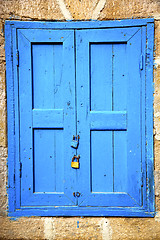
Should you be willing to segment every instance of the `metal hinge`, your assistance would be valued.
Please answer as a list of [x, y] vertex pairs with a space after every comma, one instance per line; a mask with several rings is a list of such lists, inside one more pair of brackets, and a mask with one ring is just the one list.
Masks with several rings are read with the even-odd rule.
[[143, 172], [141, 172], [141, 187], [143, 187]]
[[16, 51], [16, 66], [19, 66], [19, 52], [17, 48]]
[[16, 177], [14, 172], [14, 185], [16, 181]]
[[19, 168], [20, 179], [22, 176], [22, 163], [20, 161], [20, 170]]
[[143, 70], [143, 55], [141, 55], [140, 60], [140, 70]]

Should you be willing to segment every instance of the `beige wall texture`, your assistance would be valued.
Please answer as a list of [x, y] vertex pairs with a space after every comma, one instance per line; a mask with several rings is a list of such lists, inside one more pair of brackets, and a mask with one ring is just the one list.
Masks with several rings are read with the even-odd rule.
[[[101, 240], [122, 239], [160, 239], [160, 0], [47, 0], [0, 0], [0, 239], [73, 239], [77, 240], [84, 239], [96, 239]], [[15, 20], [88, 20], [93, 19], [104, 20], [134, 18], [147, 18], [152, 16], [155, 20], [155, 56], [154, 79], [155, 86], [154, 101], [154, 142], [155, 164], [155, 185], [156, 209], [157, 213], [155, 218], [115, 218], [87, 217], [83, 218], [77, 217], [67, 218], [59, 217], [55, 218], [43, 217], [20, 218], [16, 220], [11, 219], [7, 217], [7, 195], [6, 191], [7, 179], [7, 127], [6, 100], [5, 59], [4, 24], [6, 19]]]

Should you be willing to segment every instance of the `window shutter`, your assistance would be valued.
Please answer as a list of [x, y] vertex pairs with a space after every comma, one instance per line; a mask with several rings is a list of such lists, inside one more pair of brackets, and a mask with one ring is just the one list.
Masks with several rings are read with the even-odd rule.
[[79, 172], [79, 188], [83, 195], [79, 203], [82, 206], [91, 206], [130, 207], [142, 205], [141, 173], [142, 159], [141, 153], [142, 147], [142, 125], [146, 123], [142, 121], [142, 117], [145, 113], [141, 108], [143, 99], [141, 98], [142, 86], [141, 82], [144, 81], [141, 77], [141, 72], [139, 67], [139, 63], [142, 52], [141, 45], [142, 45], [141, 28], [123, 28], [125, 29], [97, 30], [84, 30], [77, 32], [77, 82], [78, 86], [77, 91], [78, 113], [78, 130], [81, 135], [81, 143], [78, 149], [78, 153], [81, 154], [81, 168]]
[[21, 192], [21, 202], [22, 206], [47, 205], [47, 206], [62, 205], [75, 205], [75, 199], [72, 194], [75, 182], [75, 173], [67, 163], [66, 158], [71, 159], [75, 151], [70, 146], [70, 140], [76, 128], [75, 115], [75, 79], [74, 56], [74, 31], [28, 30], [18, 30], [18, 36], [19, 62], [19, 81], [20, 103], [20, 153], [22, 165]]
[[[136, 20], [93, 22], [59, 22], [51, 23], [6, 21], [6, 53], [8, 124], [8, 170], [9, 216], [127, 216], [154, 217], [153, 144], [153, 112], [152, 108], [153, 52], [154, 26], [152, 18], [151, 19]], [[79, 168], [72, 168], [71, 161], [79, 159]], [[73, 147], [73, 140], [75, 135], [79, 135], [77, 147]]]

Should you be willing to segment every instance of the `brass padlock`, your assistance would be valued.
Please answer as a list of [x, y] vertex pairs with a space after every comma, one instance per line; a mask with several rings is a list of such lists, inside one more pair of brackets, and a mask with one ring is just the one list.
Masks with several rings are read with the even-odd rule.
[[[74, 155], [73, 159], [72, 157], [71, 167], [77, 169], [79, 169], [79, 161], [80, 155], [76, 156]], [[76, 162], [74, 161], [76, 158], [77, 161]]]

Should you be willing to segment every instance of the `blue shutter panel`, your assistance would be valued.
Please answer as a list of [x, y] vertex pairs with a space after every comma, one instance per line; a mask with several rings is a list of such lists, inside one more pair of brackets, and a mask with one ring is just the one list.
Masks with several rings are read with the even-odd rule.
[[75, 78], [74, 55], [74, 36], [73, 31], [28, 30], [18, 30], [19, 65], [19, 72], [20, 112], [20, 146], [22, 167], [21, 190], [21, 202], [22, 206], [33, 205], [45, 206], [64, 205], [75, 205], [75, 199], [72, 194], [75, 187], [75, 172], [67, 163], [66, 159], [71, 159], [75, 153], [73, 149], [69, 147], [71, 138], [76, 129], [75, 114]]
[[141, 124], [142, 124], [141, 101], [141, 75], [139, 66], [140, 58], [142, 53], [141, 44], [141, 28], [131, 28], [127, 29], [98, 30], [87, 30], [77, 31], [77, 76], [78, 132], [81, 137], [81, 143], [77, 151], [81, 156], [81, 168], [78, 172], [79, 190], [82, 194], [78, 204], [81, 206], [88, 206], [133, 207], [142, 205], [141, 176], [141, 167], [142, 163], [141, 152], [142, 147], [141, 143], [142, 139]]

